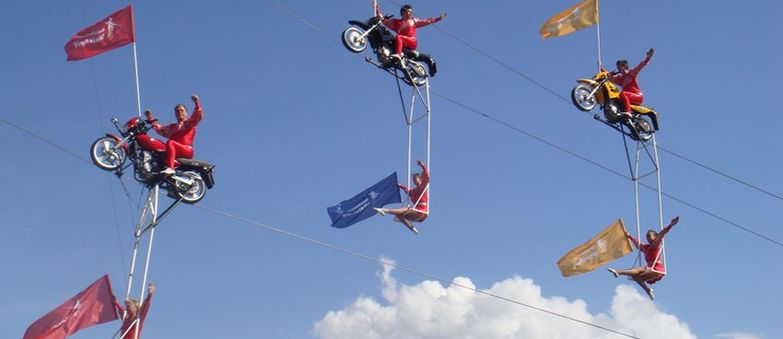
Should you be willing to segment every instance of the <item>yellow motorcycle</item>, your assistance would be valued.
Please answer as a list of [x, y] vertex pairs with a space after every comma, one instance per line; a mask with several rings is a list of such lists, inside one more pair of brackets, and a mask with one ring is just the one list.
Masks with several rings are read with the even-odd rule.
[[651, 139], [654, 132], [658, 130], [657, 112], [650, 108], [642, 106], [631, 105], [631, 118], [620, 114], [623, 110], [623, 103], [620, 97], [621, 89], [609, 80], [612, 73], [601, 71], [591, 79], [578, 79], [576, 84], [571, 93], [571, 98], [574, 105], [580, 110], [587, 112], [591, 111], [597, 104], [601, 106], [603, 113], [603, 119], [597, 113], [593, 117], [635, 140], [645, 142]]

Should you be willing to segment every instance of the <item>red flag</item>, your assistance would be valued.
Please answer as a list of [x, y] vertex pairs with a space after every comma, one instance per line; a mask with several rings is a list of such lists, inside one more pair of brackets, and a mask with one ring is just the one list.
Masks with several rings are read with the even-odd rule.
[[36, 321], [28, 327], [22, 339], [60, 339], [72, 334], [79, 330], [93, 325], [115, 320], [119, 318], [115, 308], [108, 274], [104, 276], [78, 294]]
[[71, 38], [65, 45], [65, 50], [68, 57], [67, 61], [73, 61], [85, 59], [125, 45], [135, 41], [135, 35], [133, 25], [132, 5], [129, 6], [114, 13], [99, 22], [80, 31]]

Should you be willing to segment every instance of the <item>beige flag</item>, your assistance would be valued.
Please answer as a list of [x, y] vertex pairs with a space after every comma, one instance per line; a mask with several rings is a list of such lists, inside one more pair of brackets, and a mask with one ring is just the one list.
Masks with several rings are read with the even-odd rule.
[[633, 251], [631, 244], [625, 235], [624, 230], [623, 220], [619, 219], [587, 242], [573, 249], [564, 255], [557, 263], [564, 277], [572, 276], [583, 273], [589, 272], [609, 262], [625, 256]]
[[597, 24], [599, 22], [598, 5], [597, 0], [585, 0], [568, 9], [553, 16], [544, 23], [539, 30], [543, 40], [552, 37], [556, 37], [569, 34], [581, 29]]

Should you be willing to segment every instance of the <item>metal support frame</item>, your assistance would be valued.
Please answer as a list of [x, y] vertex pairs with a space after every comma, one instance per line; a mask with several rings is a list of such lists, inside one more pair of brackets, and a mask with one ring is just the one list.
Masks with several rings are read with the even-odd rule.
[[[145, 234], [149, 234], [141, 285], [138, 299], [140, 303], [144, 302], [151, 255], [156, 227], [158, 223], [171, 213], [175, 207], [179, 205], [182, 199], [178, 199], [167, 208], [159, 216], [158, 208], [159, 184], [157, 183], [148, 187], [147, 198], [144, 207], [141, 212], [134, 236], [134, 242], [126, 292], [125, 299], [130, 298], [132, 290], [138, 255], [139, 246]], [[137, 317], [134, 321], [139, 322], [140, 312], [137, 312]]]
[[[431, 131], [431, 106], [429, 86], [429, 78], [425, 78], [425, 83], [421, 86], [411, 86], [410, 104], [406, 107], [402, 92], [402, 88], [400, 84], [400, 77], [396, 76], [397, 86], [399, 91], [406, 127], [407, 125], [407, 168], [406, 183], [409, 188], [411, 184], [413, 137], [413, 126], [426, 117], [426, 136], [425, 165], [431, 173], [430, 156], [431, 139], [430, 135]], [[418, 99], [423, 104], [425, 112], [421, 116], [416, 116], [415, 105]], [[429, 194], [430, 182], [425, 188], [425, 193]], [[428, 200], [428, 207], [431, 207], [431, 200]], [[419, 211], [423, 213], [429, 213], [425, 211]], [[412, 205], [416, 206], [418, 201]]]
[[[637, 239], [642, 242], [641, 231], [641, 220], [639, 190], [639, 180], [655, 174], [657, 199], [659, 230], [663, 230], [663, 214], [660, 165], [656, 138], [654, 134], [648, 142], [636, 141], [633, 164], [631, 158], [631, 153], [629, 149], [628, 138], [623, 132], [623, 142], [625, 147], [626, 155], [633, 185], [634, 197], [634, 203], [637, 233]], [[660, 256], [664, 266], [664, 271], [656, 273], [666, 274], [667, 270], [665, 248], [665, 241], [662, 238]], [[640, 174], [640, 164], [642, 158], [647, 159], [649, 168], [647, 172]], [[647, 266], [640, 251], [634, 263], [639, 266]], [[644, 149], [644, 155], [641, 153]]]

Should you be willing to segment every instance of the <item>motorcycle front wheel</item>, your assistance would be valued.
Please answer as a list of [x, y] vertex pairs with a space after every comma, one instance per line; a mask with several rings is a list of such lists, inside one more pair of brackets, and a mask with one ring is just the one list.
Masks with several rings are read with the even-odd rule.
[[173, 183], [175, 193], [184, 203], [191, 204], [195, 204], [204, 198], [207, 189], [204, 181], [198, 173], [190, 171], [180, 174], [193, 182], [189, 185], [175, 179]]
[[591, 86], [584, 84], [580, 83], [572, 89], [571, 94], [572, 103], [576, 106], [579, 110], [587, 112], [593, 109], [596, 105], [596, 101], [595, 96], [590, 95], [593, 90]]
[[356, 27], [351, 26], [344, 30], [342, 36], [342, 41], [344, 46], [350, 51], [354, 53], [359, 53], [363, 51], [367, 46], [367, 41], [366, 37], [363, 37], [364, 31]]
[[90, 153], [93, 163], [100, 168], [104, 170], [111, 171], [115, 170], [122, 166], [126, 158], [125, 148], [121, 147], [117, 147], [118, 141], [114, 138], [106, 136], [98, 139], [92, 144]]

